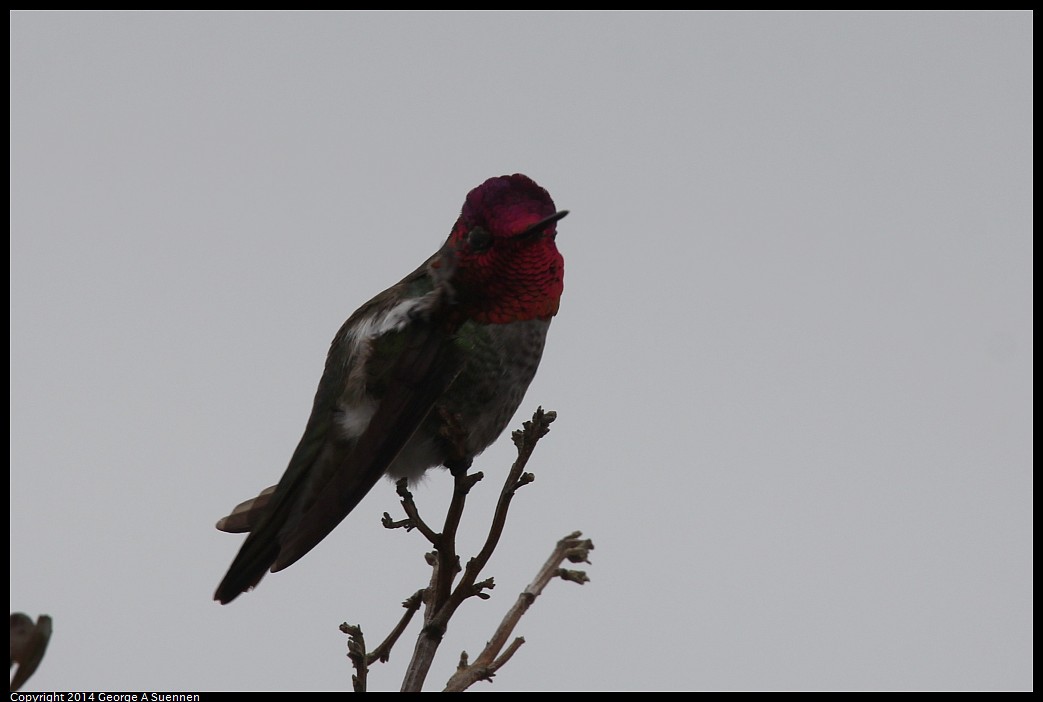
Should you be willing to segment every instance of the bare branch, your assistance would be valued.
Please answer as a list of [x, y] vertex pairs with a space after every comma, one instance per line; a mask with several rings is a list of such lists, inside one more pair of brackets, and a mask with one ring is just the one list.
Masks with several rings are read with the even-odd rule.
[[408, 532], [415, 528], [415, 526], [411, 519], [407, 518], [402, 520], [394, 521], [388, 512], [384, 512], [381, 521], [382, 525], [387, 529], [392, 529], [403, 528]]
[[[454, 490], [441, 531], [437, 532], [422, 519], [405, 480], [400, 480], [396, 486], [407, 519], [395, 521], [385, 512], [381, 523], [387, 528], [417, 529], [435, 549], [424, 556], [432, 569], [428, 587], [417, 592], [402, 605], [408, 610], [386, 640], [372, 652], [366, 653], [361, 629], [344, 624], [341, 629], [349, 634], [349, 655], [356, 669], [353, 681], [356, 691], [365, 691], [367, 667], [378, 661], [387, 661], [391, 649], [415, 613], [424, 605], [423, 624], [401, 687], [401, 691], [421, 691], [450, 619], [461, 604], [469, 598], [488, 599], [495, 584], [493, 577], [477, 580], [500, 541], [511, 502], [518, 489], [533, 482], [534, 476], [523, 471], [539, 440], [547, 434], [557, 414], [538, 408], [532, 419], [511, 435], [519, 453], [503, 484], [485, 541], [479, 551], [462, 570], [456, 546], [456, 539], [469, 491], [484, 476], [479, 472], [468, 474], [470, 463], [463, 451], [463, 434], [457, 418], [443, 412], [443, 438], [455, 448], [447, 465], [454, 478]], [[511, 658], [525, 641], [519, 636], [508, 642], [521, 617], [551, 579], [558, 577], [580, 583], [587, 581], [586, 573], [562, 568], [563, 562], [584, 563], [593, 545], [575, 532], [558, 542], [553, 554], [539, 571], [536, 578], [519, 596], [477, 659], [469, 664], [466, 652], [462, 653], [457, 672], [451, 677], [445, 690], [465, 690], [477, 680], [490, 680]]]
[[358, 692], [366, 692], [368, 669], [364, 637], [361, 628], [357, 625], [350, 625], [344, 622], [339, 627], [342, 632], [348, 635], [348, 656], [356, 672], [352, 675], [353, 691]]
[[523, 474], [525, 466], [539, 440], [549, 432], [549, 427], [556, 417], [555, 412], [545, 412], [541, 407], [536, 410], [531, 421], [524, 422], [522, 430], [513, 432], [512, 437], [518, 450], [518, 456], [503, 485], [486, 541], [478, 555], [469, 561], [455, 589], [451, 589], [453, 580], [460, 567], [456, 553], [455, 538], [467, 493], [481, 475], [468, 476], [465, 470], [454, 470], [455, 488], [443, 531], [438, 541], [433, 541], [438, 552], [438, 575], [431, 580], [435, 590], [429, 596], [425, 613], [425, 625], [418, 638], [413, 657], [402, 685], [401, 691], [420, 691], [451, 617], [463, 601], [470, 597], [481, 597], [486, 586], [476, 587], [477, 578], [488, 561], [502, 534], [510, 503], [517, 489], [533, 481], [531, 474]]
[[438, 535], [424, 522], [420, 516], [413, 499], [412, 493], [408, 489], [408, 482], [407, 478], [402, 478], [396, 482], [396, 490], [401, 499], [402, 506], [412, 527], [417, 529], [433, 544], [437, 544]]
[[390, 651], [420, 606], [425, 590], [419, 590], [402, 603], [406, 612], [389, 635], [376, 649], [367, 654], [363, 633], [360, 626], [343, 623], [339, 627], [341, 631], [349, 636], [348, 645], [348, 655], [356, 672], [352, 677], [354, 692], [365, 692], [369, 666], [376, 662], [387, 662], [390, 657]]
[[367, 665], [378, 661], [385, 662], [389, 661], [391, 648], [397, 641], [411, 620], [413, 616], [419, 609], [422, 603], [425, 590], [419, 590], [401, 604], [407, 610], [390, 634], [379, 646], [367, 655]]
[[[578, 530], [560, 540], [532, 583], [522, 592], [482, 651], [471, 665], [467, 665], [465, 656], [461, 658], [461, 665], [448, 682], [445, 691], [463, 691], [479, 680], [489, 680], [495, 673], [514, 653], [524, 640], [518, 637], [501, 653], [508, 639], [512, 634], [519, 620], [554, 577], [560, 577], [582, 584], [590, 579], [581, 571], [569, 571], [560, 567], [564, 560], [576, 562], [575, 558], [587, 563], [588, 552], [595, 547], [589, 539], [580, 540], [581, 534]], [[565, 573], [572, 574], [566, 578]]]

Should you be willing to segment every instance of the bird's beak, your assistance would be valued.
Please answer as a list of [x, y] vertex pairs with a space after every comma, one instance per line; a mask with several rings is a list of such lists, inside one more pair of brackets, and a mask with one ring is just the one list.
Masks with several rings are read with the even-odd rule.
[[533, 236], [541, 233], [550, 225], [565, 217], [569, 212], [565, 209], [540, 220], [512, 238], [519, 238]]

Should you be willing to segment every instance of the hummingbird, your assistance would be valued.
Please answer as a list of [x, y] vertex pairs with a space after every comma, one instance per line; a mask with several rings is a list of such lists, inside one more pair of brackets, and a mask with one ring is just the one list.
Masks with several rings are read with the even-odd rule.
[[216, 524], [220, 531], [248, 534], [213, 598], [224, 605], [256, 586], [265, 574], [287, 568], [315, 547], [351, 512], [382, 477], [417, 479], [433, 466], [466, 471], [472, 460], [501, 434], [516, 411], [539, 365], [551, 319], [557, 313], [563, 288], [563, 258], [556, 246], [556, 223], [568, 213], [557, 210], [548, 192], [523, 174], [492, 177], [469, 192], [444, 245], [413, 272], [360, 307], [341, 327], [332, 341], [305, 430], [279, 483], [242, 503]]

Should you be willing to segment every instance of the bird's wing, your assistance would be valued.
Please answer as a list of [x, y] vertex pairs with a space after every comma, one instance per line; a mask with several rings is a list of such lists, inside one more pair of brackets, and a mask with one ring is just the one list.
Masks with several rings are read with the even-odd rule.
[[[373, 326], [365, 339], [347, 339], [343, 331], [353, 326], [350, 318], [333, 343], [354, 343], [353, 352], [342, 356], [332, 347], [306, 431], [277, 487], [267, 497], [264, 492], [254, 500], [266, 501], [258, 518], [246, 518], [239, 507], [217, 525], [227, 531], [250, 529], [248, 536], [214, 596], [224, 604], [256, 585], [268, 570], [280, 570], [295, 562], [328, 535], [373, 487], [459, 372], [459, 361], [451, 341], [454, 330], [450, 281], [452, 266], [444, 261], [429, 293], [388, 311], [397, 317], [383, 316], [384, 322]], [[346, 393], [358, 391], [359, 387], [380, 387], [373, 414], [359, 436], [348, 436], [334, 425], [335, 409]], [[379, 296], [358, 311], [353, 319], [375, 304], [386, 304]], [[423, 266], [399, 285], [413, 285]]]
[[443, 395], [459, 371], [452, 345], [441, 328], [425, 323], [408, 335], [408, 341], [388, 378], [384, 393], [368, 426], [356, 442], [348, 459], [352, 469], [336, 471], [297, 524], [280, 534], [281, 550], [272, 568], [273, 572], [289, 566], [310, 550], [329, 534], [384, 474], [387, 468], [432, 409], [437, 399]]

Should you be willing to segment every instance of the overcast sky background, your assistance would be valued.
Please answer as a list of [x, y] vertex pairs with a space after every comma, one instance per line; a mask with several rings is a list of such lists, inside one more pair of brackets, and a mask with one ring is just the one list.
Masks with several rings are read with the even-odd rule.
[[[487, 690], [880, 689], [1032, 689], [1033, 19], [1031, 13], [17, 13], [11, 16], [11, 610], [54, 617], [54, 638], [29, 690], [350, 690], [342, 620], [360, 624], [374, 646], [400, 616], [399, 602], [427, 582], [420, 536], [380, 528], [381, 512], [400, 513], [391, 483], [383, 483], [309, 556], [224, 608], [210, 598], [242, 540], [212, 527], [231, 506], [278, 480], [303, 429], [331, 337], [357, 306], [410, 271], [443, 242], [468, 190], [492, 175], [525, 172], [573, 214], [559, 225], [566, 289], [538, 375], [512, 427], [542, 404], [560, 415], [529, 466], [537, 480], [518, 494], [501, 548], [487, 570], [498, 582], [490, 602], [470, 601], [453, 623], [427, 685], [440, 690], [464, 648], [474, 656], [560, 537], [577, 528], [595, 541], [587, 586], [553, 582], [516, 630], [527, 642]], [[488, 477], [472, 495], [462, 551], [473, 554], [514, 450], [506, 436], [475, 463]], [[397, 689], [417, 628], [415, 623], [386, 664], [371, 671], [371, 689]], [[414, 491], [422, 512], [434, 516], [447, 502], [451, 479], [438, 471]]]

